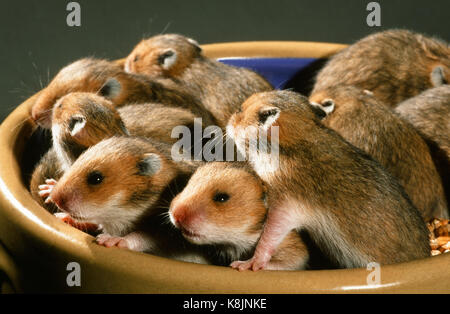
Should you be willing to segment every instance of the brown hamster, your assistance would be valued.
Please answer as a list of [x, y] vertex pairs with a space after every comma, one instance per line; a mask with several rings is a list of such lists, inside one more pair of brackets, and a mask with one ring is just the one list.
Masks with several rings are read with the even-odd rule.
[[33, 172], [30, 183], [30, 190], [33, 197], [38, 203], [53, 213], [56, 209], [53, 204], [48, 202], [47, 198], [56, 182], [78, 157], [83, 152], [91, 146], [106, 138], [116, 135], [128, 135], [128, 131], [125, 126], [118, 113], [110, 102], [104, 98], [95, 94], [89, 93], [70, 93], [57, 101], [52, 111], [52, 138], [53, 146], [41, 159], [38, 163]]
[[339, 133], [342, 137], [374, 158], [399, 181], [417, 209], [421, 212], [426, 222], [435, 217], [448, 218], [448, 211], [441, 179], [433, 162], [428, 146], [412, 125], [400, 118], [389, 108], [385, 106], [369, 92], [350, 86], [337, 86], [312, 94], [309, 101], [316, 103], [328, 114], [322, 121], [325, 125]]
[[[177, 238], [173, 238], [160, 219], [171, 199], [184, 185], [196, 167], [196, 164], [182, 163], [174, 163], [170, 158], [170, 145], [155, 142], [147, 139], [123, 136], [106, 139], [91, 147], [83, 153], [65, 173], [51, 191], [50, 198], [63, 212], [69, 213], [72, 218], [80, 222], [88, 222], [99, 226], [102, 232], [97, 238], [98, 243], [108, 247], [115, 246], [128, 248], [132, 250], [158, 253], [161, 249], [164, 255], [169, 255], [168, 251], [178, 245]], [[161, 239], [166, 239], [163, 246]]]
[[[216, 249], [218, 255], [223, 257], [227, 264], [235, 260], [250, 257], [259, 239], [267, 212], [264, 187], [261, 180], [247, 164], [239, 162], [211, 162], [197, 169], [182, 192], [175, 197], [172, 201], [169, 212], [171, 222], [179, 229], [187, 240], [193, 243], [201, 245], [213, 245]], [[297, 232], [293, 231], [287, 235], [274, 254], [266, 269], [281, 270], [287, 270], [304, 269], [308, 260], [308, 251], [300, 236]]]
[[445, 152], [450, 159], [450, 85], [445, 85], [443, 86], [430, 89], [413, 98], [406, 100], [398, 105], [395, 110], [399, 115], [411, 123], [422, 134], [429, 140], [434, 142]]
[[[258, 130], [260, 139], [266, 136], [271, 142], [271, 154], [262, 151], [259, 146], [248, 146], [254, 156], [248, 161], [267, 186], [269, 209], [263, 232], [251, 260], [234, 262], [231, 266], [240, 270], [249, 269], [257, 270], [265, 268], [275, 250], [287, 234], [294, 229], [307, 231], [318, 246], [343, 268], [364, 267], [371, 262], [386, 264], [408, 261], [430, 255], [428, 231], [419, 211], [415, 208], [398, 182], [381, 165], [366, 154], [343, 139], [339, 134], [323, 125], [306, 97], [290, 91], [276, 91], [252, 95], [242, 106], [242, 112], [232, 115], [226, 132], [234, 139], [239, 150], [245, 151], [251, 128]], [[278, 164], [271, 162], [272, 149], [279, 151]], [[273, 139], [272, 133], [278, 129], [278, 139]]]
[[448, 203], [450, 200], [450, 85], [446, 85], [425, 91], [419, 95], [409, 99], [399, 104], [395, 109], [398, 114], [412, 124], [425, 139], [430, 147], [434, 160], [443, 180], [446, 191], [447, 199]]
[[450, 47], [443, 41], [406, 30], [390, 30], [376, 33], [366, 37], [332, 57], [322, 70], [318, 73], [312, 94], [319, 91], [335, 85], [351, 85], [371, 91], [385, 105], [393, 107], [403, 100], [414, 96], [427, 89], [450, 83]]
[[224, 127], [232, 113], [238, 110], [243, 101], [254, 93], [273, 89], [271, 85], [263, 78], [254, 72], [246, 69], [230, 66], [205, 57], [197, 42], [189, 38], [175, 34], [166, 34], [152, 37], [140, 42], [129, 55], [125, 64], [125, 71], [133, 73], [142, 73], [154, 77], [167, 78], [178, 84], [185, 85], [195, 95], [199, 97], [206, 109], [210, 111], [217, 121], [220, 127]]
[[191, 111], [199, 117], [210, 116], [197, 99], [189, 93], [187, 89], [173, 85], [170, 87], [165, 86], [161, 83], [150, 79], [143, 75], [126, 73], [118, 64], [101, 59], [86, 58], [77, 61], [63, 68], [54, 78], [47, 87], [42, 90], [32, 108], [31, 113], [32, 118], [42, 127], [47, 128], [51, 128], [51, 112], [54, 105], [60, 98], [72, 92], [85, 92], [96, 93], [106, 98], [112, 102], [115, 107], [120, 107], [129, 104], [147, 103], [149, 102], [160, 103], [168, 106], [185, 108]]

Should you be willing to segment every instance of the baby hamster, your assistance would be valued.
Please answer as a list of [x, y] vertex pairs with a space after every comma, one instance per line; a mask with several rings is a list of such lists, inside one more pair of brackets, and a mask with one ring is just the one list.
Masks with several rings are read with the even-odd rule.
[[[267, 212], [264, 187], [261, 180], [247, 164], [240, 162], [211, 162], [197, 169], [182, 192], [175, 197], [172, 201], [169, 212], [171, 222], [179, 229], [187, 240], [193, 243], [201, 245], [213, 245], [217, 255], [228, 264], [234, 260], [250, 257], [259, 239]], [[274, 270], [288, 270], [303, 269], [308, 261], [308, 251], [299, 234], [292, 230], [283, 240], [271, 259], [266, 268]]]
[[253, 93], [271, 90], [272, 86], [263, 78], [254, 72], [246, 69], [229, 66], [203, 56], [201, 47], [192, 39], [176, 34], [165, 34], [152, 37], [140, 42], [129, 55], [125, 63], [125, 71], [133, 73], [140, 73], [155, 77], [170, 79], [177, 84], [186, 86], [193, 94], [198, 96], [207, 110], [211, 112], [220, 127], [224, 127], [232, 113], [238, 110], [243, 101]]
[[414, 96], [427, 89], [449, 83], [450, 77], [450, 47], [443, 41], [406, 30], [398, 30], [394, 29], [373, 34], [366, 37], [332, 57], [322, 70], [318, 73], [312, 94], [336, 85], [351, 85], [371, 91], [385, 105], [393, 107], [403, 100]]
[[[251, 165], [267, 186], [268, 192], [269, 210], [262, 234], [252, 258], [246, 261], [236, 261], [231, 266], [240, 270], [250, 269], [257, 270], [266, 268], [276, 249], [288, 233], [294, 229], [298, 230], [305, 229], [318, 246], [343, 268], [366, 267], [368, 263], [391, 264], [431, 256], [427, 228], [418, 210], [414, 207], [406, 194], [393, 176], [369, 156], [343, 139], [340, 135], [323, 125], [307, 98], [289, 90], [254, 94], [242, 106], [242, 112], [233, 115], [227, 127], [227, 132], [235, 141], [239, 151], [251, 150], [254, 157], [249, 159]], [[255, 128], [259, 133], [258, 137], [273, 141], [272, 132], [278, 130], [278, 136], [270, 146], [279, 151], [278, 163], [273, 163], [270, 154], [261, 150], [259, 145], [246, 147], [246, 143]]]
[[71, 217], [81, 222], [89, 222], [100, 226], [102, 233], [98, 238], [98, 242], [107, 246], [117, 245], [139, 251], [151, 251], [153, 247], [153, 242], [148, 240], [149, 233], [139, 230], [145, 220], [149, 217], [160, 215], [164, 210], [164, 205], [168, 196], [177, 193], [176, 187], [182, 187], [197, 166], [192, 163], [174, 163], [170, 157], [170, 145], [155, 142], [147, 139], [121, 136], [106, 139], [91, 147], [82, 154], [64, 174], [53, 188], [50, 194], [51, 201], [57, 205], [60, 210], [69, 213]]
[[442, 178], [448, 202], [450, 201], [450, 85], [444, 85], [423, 92], [419, 95], [404, 101], [397, 106], [395, 110], [400, 116], [412, 124], [424, 138], [427, 142], [429, 146], [436, 165]]
[[322, 121], [325, 125], [338, 133], [345, 139], [371, 156], [376, 160], [397, 179], [416, 207], [422, 214], [426, 222], [435, 217], [447, 218], [448, 214], [447, 206], [441, 179], [432, 159], [428, 146], [412, 125], [395, 114], [393, 110], [385, 106], [369, 92], [361, 90], [352, 86], [335, 86], [313, 94], [310, 98], [311, 103], [317, 103], [320, 108], [328, 113]]

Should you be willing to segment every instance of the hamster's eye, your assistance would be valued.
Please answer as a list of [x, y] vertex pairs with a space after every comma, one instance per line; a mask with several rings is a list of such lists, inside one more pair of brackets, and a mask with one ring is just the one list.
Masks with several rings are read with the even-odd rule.
[[139, 60], [140, 56], [138, 55], [136, 55], [133, 61], [133, 62], [137, 62]]
[[230, 196], [228, 194], [224, 193], [216, 193], [214, 197], [213, 198], [214, 202], [223, 203], [229, 200]]
[[174, 55], [174, 51], [170, 50], [162, 54], [158, 57], [158, 62], [161, 66], [162, 65], [164, 64], [166, 59], [173, 56]]
[[97, 185], [103, 182], [104, 177], [101, 172], [97, 171], [92, 171], [94, 172], [89, 173], [87, 177], [87, 183], [90, 185]]
[[260, 123], [263, 124], [265, 123], [270, 116], [273, 116], [277, 114], [278, 112], [278, 110], [276, 109], [271, 109], [269, 110], [265, 110], [258, 113], [258, 118]]

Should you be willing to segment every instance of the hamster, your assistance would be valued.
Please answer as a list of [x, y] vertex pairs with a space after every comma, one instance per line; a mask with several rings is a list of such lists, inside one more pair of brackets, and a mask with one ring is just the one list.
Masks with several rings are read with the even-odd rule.
[[448, 203], [450, 200], [450, 85], [433, 88], [423, 92], [419, 95], [404, 101], [395, 108], [395, 112], [412, 124], [425, 139], [430, 147], [434, 160], [443, 180], [446, 191], [447, 199]]
[[421, 212], [426, 222], [435, 217], [448, 218], [448, 211], [441, 178], [435, 166], [429, 149], [426, 143], [412, 125], [395, 114], [393, 110], [385, 106], [369, 92], [350, 86], [335, 86], [313, 94], [310, 98], [311, 103], [315, 103], [327, 113], [326, 117], [322, 120], [323, 124], [337, 132], [347, 141], [364, 151], [376, 160], [397, 179], [404, 189], [417, 209]]
[[124, 72], [121, 66], [115, 63], [100, 59], [86, 58], [77, 61], [67, 66], [60, 71], [49, 84], [48, 86], [41, 91], [31, 110], [31, 115], [34, 121], [43, 128], [51, 128], [51, 112], [54, 105], [60, 98], [72, 92], [87, 92], [99, 94], [112, 102], [116, 108], [129, 104], [133, 104], [146, 103], [150, 102], [163, 104], [167, 106], [184, 108], [189, 110], [199, 117], [204, 117], [209, 115], [197, 98], [191, 95], [188, 90], [181, 87], [173, 85], [168, 87], [159, 82], [150, 79], [143, 75], [133, 74]]
[[430, 89], [413, 98], [411, 98], [397, 105], [395, 111], [402, 117], [411, 123], [427, 140], [435, 142], [446, 154], [450, 159], [450, 85], [445, 85], [443, 86]]
[[[175, 234], [163, 222], [163, 215], [172, 197], [183, 187], [199, 163], [175, 163], [170, 158], [170, 145], [159, 143], [147, 139], [132, 137], [116, 136], [104, 140], [86, 150], [64, 174], [53, 188], [50, 194], [51, 201], [56, 204], [59, 209], [68, 214], [78, 222], [87, 222], [100, 226], [101, 234], [97, 236], [97, 243], [109, 247], [115, 246], [137, 251], [158, 253], [164, 256], [172, 256], [178, 254], [176, 249], [183, 247], [182, 237]], [[207, 260], [193, 250], [191, 254], [204, 262]]]
[[185, 85], [194, 95], [198, 96], [205, 107], [216, 119], [220, 127], [224, 127], [232, 113], [238, 110], [243, 101], [252, 94], [258, 92], [272, 90], [272, 86], [263, 78], [254, 72], [246, 69], [230, 66], [205, 57], [197, 42], [189, 38], [175, 34], [165, 34], [152, 37], [142, 41], [137, 45], [127, 58], [125, 64], [125, 71], [132, 73], [140, 73], [155, 77], [168, 79], [179, 85]]
[[[267, 186], [269, 209], [263, 232], [251, 260], [232, 262], [232, 267], [241, 270], [249, 269], [257, 270], [266, 268], [274, 252], [286, 235], [294, 229], [307, 231], [317, 246], [340, 266], [345, 268], [366, 267], [368, 263], [391, 264], [430, 256], [429, 233], [420, 213], [413, 205], [394, 177], [369, 156], [343, 139], [339, 134], [323, 125], [306, 97], [290, 91], [278, 91], [255, 94], [242, 104], [242, 112], [233, 115], [227, 127], [227, 133], [236, 143], [239, 150], [244, 152], [253, 130], [258, 130], [260, 139], [266, 137], [271, 143], [271, 153], [263, 152], [260, 145], [248, 145], [253, 157], [248, 161]], [[278, 163], [272, 162], [272, 149], [279, 152]], [[274, 131], [275, 139], [271, 138]]]
[[[231, 261], [245, 257], [250, 257], [259, 239], [267, 212], [264, 187], [261, 180], [247, 164], [240, 162], [212, 162], [199, 167], [190, 179], [186, 187], [172, 201], [169, 212], [170, 220], [182, 233], [187, 240], [193, 243], [201, 245], [213, 245], [217, 255], [223, 259], [228, 266]], [[298, 232], [292, 231], [286, 237], [280, 245], [267, 265], [267, 269], [276, 270], [287, 270], [304, 269], [308, 260], [308, 251]]]
[[450, 83], [450, 47], [446, 42], [406, 30], [389, 30], [370, 35], [366, 37], [332, 57], [322, 70], [318, 73], [312, 94], [336, 85], [352, 85], [362, 89], [370, 90], [385, 105], [393, 107], [403, 100], [414, 96], [427, 89]]

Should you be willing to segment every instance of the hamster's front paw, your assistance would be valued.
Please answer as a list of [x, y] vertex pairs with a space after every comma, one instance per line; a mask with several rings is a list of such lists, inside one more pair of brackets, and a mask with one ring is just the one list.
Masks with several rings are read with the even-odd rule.
[[96, 237], [96, 242], [100, 245], [104, 246], [108, 248], [116, 246], [116, 247], [130, 249], [130, 247], [128, 241], [123, 237], [112, 236], [108, 234], [101, 234]]
[[38, 187], [40, 191], [39, 190], [39, 194], [42, 198], [46, 198], [44, 202], [46, 204], [50, 203], [51, 201], [50, 194], [57, 183], [57, 181], [53, 179], [46, 179], [45, 182], [46, 184], [39, 185]]
[[54, 214], [54, 216], [63, 222], [69, 225], [82, 231], [84, 231], [90, 233], [94, 233], [100, 231], [100, 226], [97, 225], [92, 223], [86, 222], [80, 222], [73, 219], [68, 213], [59, 212]]
[[237, 261], [233, 262], [230, 266], [235, 269], [240, 270], [238, 271], [251, 270], [256, 271], [266, 269], [268, 262], [267, 260], [262, 258], [258, 258], [258, 256], [255, 256], [250, 259], [246, 261]]

